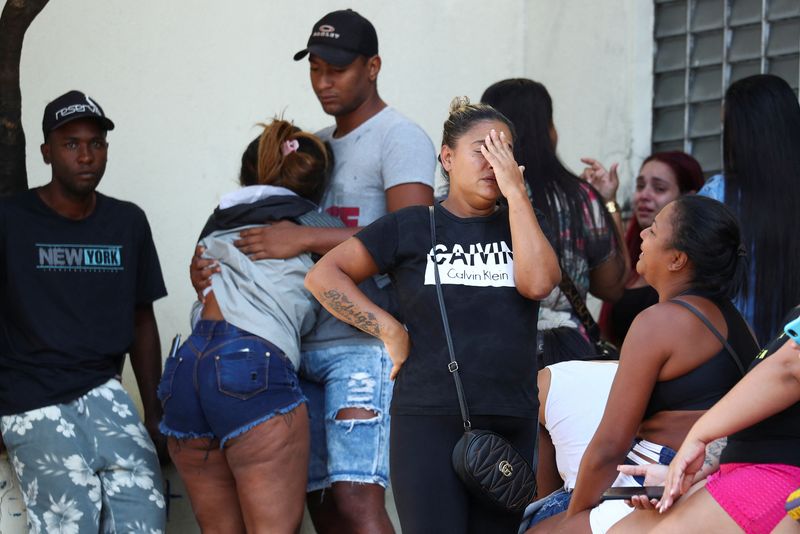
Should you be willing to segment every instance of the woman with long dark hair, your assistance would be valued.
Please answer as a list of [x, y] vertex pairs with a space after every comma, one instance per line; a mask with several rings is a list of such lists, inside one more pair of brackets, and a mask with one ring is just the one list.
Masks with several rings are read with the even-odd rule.
[[[695, 193], [703, 186], [704, 178], [700, 164], [691, 155], [678, 151], [654, 153], [645, 159], [635, 180], [635, 189], [632, 200], [633, 214], [625, 232], [624, 239], [631, 266], [635, 265], [641, 252], [642, 230], [650, 226], [658, 213], [665, 205], [683, 195]], [[621, 345], [633, 319], [642, 311], [658, 301], [658, 294], [634, 268], [628, 277], [622, 297], [616, 303], [604, 302], [599, 322], [604, 338], [616, 345]], [[581, 158], [589, 166], [584, 171], [581, 176], [594, 185], [607, 201], [615, 200], [619, 181], [616, 175], [616, 163], [607, 170], [598, 161], [591, 158]]]
[[[588, 291], [602, 300], [614, 301], [621, 297], [626, 279], [627, 262], [611, 216], [597, 190], [576, 176], [563, 165], [556, 153], [558, 136], [554, 125], [552, 100], [544, 85], [529, 79], [506, 79], [491, 85], [481, 97], [481, 101], [492, 106], [510, 119], [516, 128], [517, 136], [514, 152], [516, 160], [525, 167], [525, 179], [533, 206], [543, 212], [553, 230], [554, 246], [562, 266], [584, 300]], [[541, 332], [540, 346], [542, 366], [565, 360], [594, 357], [594, 350], [572, 306], [564, 293], [557, 288], [542, 302], [538, 327]], [[616, 203], [610, 203], [609, 207], [619, 215]]]
[[764, 343], [779, 326], [780, 319], [800, 300], [800, 278], [796, 275], [800, 270], [800, 241], [797, 237], [797, 193], [800, 173], [800, 107], [796, 94], [784, 80], [776, 76], [766, 74], [747, 77], [731, 84], [725, 95], [723, 145], [724, 176], [713, 176], [700, 193], [725, 202], [736, 214], [741, 222], [745, 245], [750, 257], [750, 275], [746, 285], [734, 302], [752, 325], [760, 342]]

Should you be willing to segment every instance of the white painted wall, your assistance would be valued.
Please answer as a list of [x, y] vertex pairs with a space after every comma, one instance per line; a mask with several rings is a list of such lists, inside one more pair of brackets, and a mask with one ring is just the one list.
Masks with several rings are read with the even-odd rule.
[[525, 76], [544, 83], [554, 100], [554, 121], [559, 134], [558, 154], [566, 165], [578, 174], [583, 168], [579, 157], [586, 156], [598, 158], [605, 162], [620, 161], [620, 176], [623, 181], [620, 191], [620, 203], [632, 193], [632, 176], [637, 173], [642, 160], [650, 154], [652, 114], [653, 2], [646, 0], [572, 0], [550, 1], [543, 0], [524, 3], [526, 27], [524, 31], [525, 48], [524, 67]]
[[[188, 308], [195, 297], [188, 280], [188, 265], [198, 231], [222, 193], [235, 187], [242, 148], [258, 133], [254, 125], [282, 112], [303, 128], [314, 130], [332, 122], [320, 108], [309, 86], [306, 62], [295, 63], [291, 56], [304, 46], [313, 23], [327, 11], [352, 6], [372, 21], [378, 32], [383, 66], [378, 87], [385, 100], [422, 125], [438, 146], [450, 98], [465, 94], [476, 100], [488, 85], [502, 78], [526, 76], [546, 83], [554, 99], [561, 158], [576, 171], [582, 154], [621, 161], [624, 178], [649, 153], [652, 79], [652, 3], [646, 0], [401, 0], [383, 3], [374, 0], [279, 2], [275, 1], [147, 0], [52, 0], [27, 32], [22, 59], [23, 124], [28, 138], [28, 173], [31, 187], [47, 183], [50, 173], [38, 154], [41, 115], [46, 102], [69, 89], [82, 89], [95, 98], [118, 126], [109, 136], [111, 156], [101, 192], [139, 203], [149, 217], [170, 295], [155, 305], [164, 347], [175, 332], [188, 333]], [[193, 529], [185, 498], [173, 503], [177, 510], [169, 529], [174, 532], [189, 532]], [[17, 532], [7, 524], [8, 515], [0, 512], [0, 532]]]

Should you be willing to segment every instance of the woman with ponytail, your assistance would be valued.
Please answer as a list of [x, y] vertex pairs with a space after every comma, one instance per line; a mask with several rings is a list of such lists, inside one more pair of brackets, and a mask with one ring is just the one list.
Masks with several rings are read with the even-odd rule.
[[659, 302], [640, 313], [634, 320], [622, 346], [620, 360], [602, 419], [582, 459], [567, 513], [546, 520], [534, 527], [533, 532], [603, 532], [632, 510], [619, 501], [600, 502], [602, 493], [609, 487], [643, 485], [643, 480], [616, 473], [618, 464], [669, 463], [693, 424], [735, 385], [758, 352], [758, 347], [742, 317], [730, 301], [746, 276], [746, 255], [736, 217], [723, 203], [696, 195], [685, 195], [665, 206], [642, 233], [641, 252], [636, 265], [637, 272], [658, 292]]
[[168, 437], [169, 453], [187, 489], [195, 515], [203, 532], [296, 532], [301, 522], [304, 506], [309, 447], [308, 413], [296, 374], [300, 358], [299, 339], [313, 327], [318, 309], [315, 299], [303, 286], [303, 278], [314, 262], [308, 253], [284, 260], [251, 260], [235, 246], [240, 231], [251, 226], [287, 219], [310, 226], [334, 226], [334, 220], [318, 213], [315, 203], [324, 191], [330, 160], [326, 146], [317, 138], [282, 120], [274, 120], [248, 147], [242, 158], [241, 188], [224, 196], [200, 235], [199, 247], [217, 262], [211, 281], [195, 311], [196, 320], [191, 336], [167, 361], [157, 393], [165, 409], [161, 429]]

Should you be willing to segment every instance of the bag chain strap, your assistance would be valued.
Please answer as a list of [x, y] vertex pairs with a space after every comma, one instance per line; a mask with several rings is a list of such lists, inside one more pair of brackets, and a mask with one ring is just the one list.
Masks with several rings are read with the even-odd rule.
[[562, 265], [562, 279], [559, 284], [559, 288], [569, 301], [572, 307], [585, 329], [587, 334], [593, 343], [597, 343], [600, 339], [600, 333], [598, 325], [591, 315], [587, 307], [585, 300], [570, 277], [566, 269]]
[[[431, 239], [432, 244], [431, 255], [434, 267], [434, 274], [438, 300], [448, 347], [450, 362], [448, 365], [448, 369], [454, 378], [465, 432], [469, 432], [471, 428], [469, 413], [459, 373], [459, 367], [455, 358], [453, 345], [442, 292], [437, 260], [436, 262], [436, 238], [435, 227], [434, 206], [429, 206], [430, 217]], [[533, 470], [535, 471], [538, 464], [539, 446], [539, 431], [538, 412], [535, 427], [535, 436], [533, 456]]]
[[471, 425], [467, 403], [464, 395], [463, 388], [459, 373], [459, 367], [455, 357], [452, 339], [448, 321], [442, 292], [436, 255], [436, 241], [434, 211], [433, 205], [429, 207], [430, 215], [431, 241], [432, 241], [431, 257], [433, 261], [436, 289], [450, 358], [448, 369], [452, 375], [455, 383], [465, 432], [471, 431]]

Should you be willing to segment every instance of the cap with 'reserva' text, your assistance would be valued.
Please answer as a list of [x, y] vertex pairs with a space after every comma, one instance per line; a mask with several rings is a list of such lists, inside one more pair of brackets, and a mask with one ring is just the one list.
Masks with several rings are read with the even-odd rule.
[[98, 120], [105, 131], [114, 130], [114, 123], [108, 119], [99, 104], [82, 92], [75, 90], [71, 90], [50, 102], [45, 108], [42, 123], [42, 128], [45, 140], [50, 132], [68, 122], [82, 118], [92, 118]]

